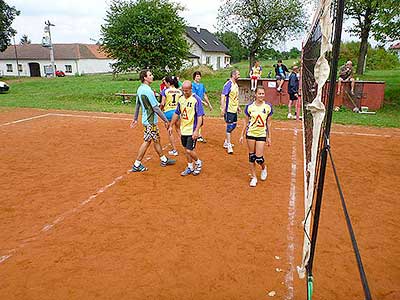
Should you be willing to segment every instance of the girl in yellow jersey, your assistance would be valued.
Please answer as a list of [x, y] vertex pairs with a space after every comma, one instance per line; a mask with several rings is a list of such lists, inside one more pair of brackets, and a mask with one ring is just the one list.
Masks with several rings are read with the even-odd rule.
[[254, 91], [256, 90], [257, 84], [259, 79], [261, 78], [262, 74], [262, 68], [260, 65], [259, 61], [256, 61], [254, 65], [251, 69], [250, 73], [251, 83], [251, 90]]
[[257, 184], [256, 168], [255, 163], [259, 164], [262, 168], [261, 175], [261, 180], [266, 180], [267, 176], [267, 169], [264, 158], [264, 153], [265, 143], [269, 146], [271, 145], [271, 117], [273, 113], [273, 109], [271, 104], [264, 101], [265, 93], [264, 88], [258, 87], [256, 90], [256, 100], [246, 106], [245, 111], [246, 116], [241, 136], [239, 141], [242, 145], [245, 136], [246, 137], [249, 154], [249, 159], [251, 175], [252, 177], [250, 183], [250, 187], [255, 187]]
[[[177, 107], [178, 102], [179, 98], [183, 95], [182, 91], [178, 87], [178, 81], [177, 77], [171, 76], [167, 76], [165, 79], [166, 88], [161, 92], [162, 100], [160, 106], [169, 122], [171, 120], [173, 115]], [[169, 140], [172, 146], [172, 150], [168, 152], [170, 155], [178, 156], [178, 152], [176, 148], [174, 137], [171, 130], [171, 134], [169, 136]], [[175, 131], [178, 132], [178, 128], [175, 128]]]

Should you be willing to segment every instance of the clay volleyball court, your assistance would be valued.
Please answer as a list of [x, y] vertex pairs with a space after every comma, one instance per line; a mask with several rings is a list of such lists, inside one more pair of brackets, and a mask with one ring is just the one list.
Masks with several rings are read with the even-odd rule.
[[[161, 168], [153, 148], [146, 154], [144, 163], [150, 171], [139, 174], [127, 174], [142, 141], [142, 128], [130, 129], [130, 115], [2, 108], [0, 115], [0, 299], [306, 299], [306, 283], [297, 276], [296, 267], [301, 261], [303, 234], [301, 222], [304, 216], [303, 193], [303, 156], [301, 123], [273, 121], [272, 146], [267, 149], [268, 179], [253, 188], [249, 187], [247, 148], [237, 142], [241, 127], [234, 133], [235, 153], [229, 156], [222, 147], [225, 126], [222, 119], [206, 119], [204, 133], [209, 143], [197, 145], [197, 150], [205, 165], [200, 176], [181, 177], [180, 172], [187, 166], [184, 156], [179, 154], [176, 166]], [[370, 287], [374, 299], [400, 299], [400, 251], [398, 222], [400, 185], [400, 131], [395, 129], [375, 129], [351, 126], [333, 126], [331, 143]], [[363, 295], [356, 264], [330, 165], [328, 165], [327, 177], [314, 265], [314, 299], [362, 299]], [[162, 143], [168, 150], [166, 131], [161, 129]]]

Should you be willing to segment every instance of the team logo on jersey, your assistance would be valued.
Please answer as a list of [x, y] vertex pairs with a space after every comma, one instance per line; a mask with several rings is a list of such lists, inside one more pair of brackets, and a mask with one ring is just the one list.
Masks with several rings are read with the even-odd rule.
[[181, 118], [187, 120], [188, 120], [188, 114], [186, 108], [186, 106], [181, 114]]
[[260, 115], [257, 115], [255, 122], [252, 124], [256, 124], [256, 127], [265, 127], [265, 124]]

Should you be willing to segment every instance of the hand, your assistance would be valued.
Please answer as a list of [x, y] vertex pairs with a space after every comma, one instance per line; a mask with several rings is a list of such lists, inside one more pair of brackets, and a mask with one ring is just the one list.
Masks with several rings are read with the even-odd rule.
[[199, 137], [199, 133], [198, 130], [195, 130], [192, 135], [192, 139], [195, 140]]
[[174, 127], [170, 126], [166, 129], [168, 130], [168, 134], [171, 135], [172, 135], [173, 128]]
[[224, 116], [225, 114], [225, 109], [223, 108], [221, 108], [221, 116]]
[[271, 139], [269, 136], [267, 139], [267, 146], [270, 147], [271, 145]]
[[170, 123], [168, 122], [164, 122], [164, 125], [167, 130], [168, 130], [170, 126], [169, 127]]
[[239, 143], [242, 144], [243, 144], [243, 141], [244, 139], [242, 135], [239, 140]]
[[138, 123], [138, 121], [137, 120], [133, 120], [130, 125], [130, 129], [131, 127], [132, 129], [136, 127]]
[[213, 107], [212, 107], [211, 103], [209, 103], [209, 107], [210, 111], [213, 111]]
[[240, 105], [237, 110], [240, 115], [242, 111], [242, 109], [240, 107]]

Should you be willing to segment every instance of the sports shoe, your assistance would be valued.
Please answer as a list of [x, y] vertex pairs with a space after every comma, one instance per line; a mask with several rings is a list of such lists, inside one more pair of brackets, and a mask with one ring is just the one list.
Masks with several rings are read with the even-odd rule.
[[252, 177], [251, 181], [250, 182], [250, 187], [255, 187], [257, 184], [257, 178], [256, 177]]
[[[224, 142], [223, 148], [227, 149], [228, 148], [228, 144], [226, 140]], [[231, 143], [231, 146], [234, 147], [234, 144]]]
[[261, 175], [261, 180], [264, 181], [267, 179], [267, 175], [268, 175], [267, 171], [267, 167], [266, 166], [263, 170], [262, 168]]
[[133, 165], [132, 170], [131, 168], [130, 172], [143, 172], [149, 170], [142, 164], [141, 164], [137, 167]]
[[197, 141], [203, 143], [207, 143], [207, 141], [201, 136], [197, 138]]
[[227, 149], [227, 153], [229, 154], [233, 154], [233, 149], [232, 144], [228, 144]]
[[181, 176], [185, 176], [189, 175], [195, 171], [193, 170], [191, 170], [188, 166], [182, 173], [181, 171]]
[[168, 154], [172, 156], [178, 156], [178, 151], [175, 149], [168, 151]]
[[290, 113], [288, 113], [287, 118], [289, 119], [293, 118], [293, 115]]
[[202, 167], [202, 161], [199, 162], [201, 163], [195, 163], [195, 168], [192, 173], [195, 176], [199, 175], [201, 173]]
[[174, 165], [176, 162], [176, 160], [174, 160], [167, 158], [167, 161], [163, 162], [165, 161], [161, 161], [160, 164], [162, 167], [166, 167], [168, 165]]

